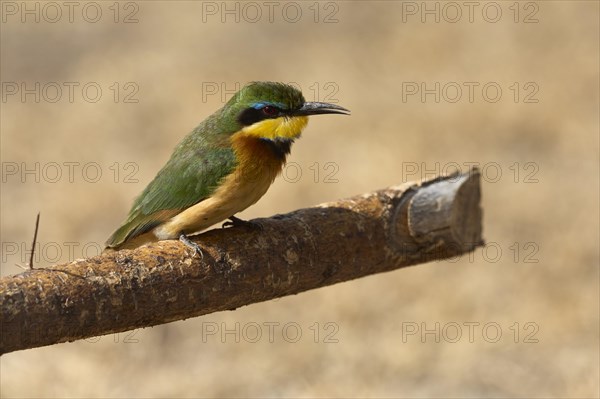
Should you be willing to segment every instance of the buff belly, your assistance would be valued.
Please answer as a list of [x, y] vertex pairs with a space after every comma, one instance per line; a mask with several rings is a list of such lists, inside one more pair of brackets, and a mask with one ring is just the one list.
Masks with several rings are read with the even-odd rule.
[[190, 234], [198, 232], [224, 220], [247, 208], [257, 202], [266, 192], [281, 170], [285, 160], [273, 153], [272, 149], [258, 138], [240, 132], [232, 137], [232, 144], [239, 162], [234, 172], [227, 176], [216, 190], [212, 196], [185, 210], [151, 231], [158, 240], [177, 239], [181, 233]]

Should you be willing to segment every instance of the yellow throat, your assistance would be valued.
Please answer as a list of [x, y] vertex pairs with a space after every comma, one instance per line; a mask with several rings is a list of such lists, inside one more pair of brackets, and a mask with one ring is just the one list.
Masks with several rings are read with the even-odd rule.
[[253, 124], [242, 129], [241, 132], [247, 135], [256, 137], [269, 139], [273, 140], [278, 138], [283, 139], [295, 139], [299, 137], [302, 131], [306, 126], [308, 122], [308, 116], [297, 116], [295, 117], [281, 117], [273, 119], [267, 119]]

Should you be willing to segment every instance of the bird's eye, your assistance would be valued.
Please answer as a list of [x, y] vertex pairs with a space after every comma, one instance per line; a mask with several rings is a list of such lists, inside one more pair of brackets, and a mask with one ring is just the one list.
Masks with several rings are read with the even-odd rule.
[[276, 107], [270, 106], [266, 106], [262, 108], [262, 110], [263, 114], [270, 117], [275, 116], [278, 114], [278, 110]]

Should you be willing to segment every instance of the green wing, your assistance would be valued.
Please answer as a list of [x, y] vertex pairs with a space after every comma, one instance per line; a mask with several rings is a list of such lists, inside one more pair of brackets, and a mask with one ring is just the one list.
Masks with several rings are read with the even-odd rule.
[[126, 241], [151, 230], [182, 211], [207, 198], [215, 191], [221, 180], [232, 172], [237, 164], [233, 150], [228, 146], [217, 145], [207, 142], [208, 138], [194, 133], [188, 136], [180, 143], [167, 163], [142, 193], [135, 201], [126, 221], [106, 242], [107, 247], [118, 247]]

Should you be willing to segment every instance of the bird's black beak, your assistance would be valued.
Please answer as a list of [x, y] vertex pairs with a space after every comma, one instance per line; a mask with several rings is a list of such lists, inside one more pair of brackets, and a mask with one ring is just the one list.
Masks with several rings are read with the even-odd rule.
[[292, 116], [304, 116], [324, 114], [340, 114], [349, 115], [350, 111], [340, 106], [328, 103], [316, 102], [305, 102], [302, 107], [292, 112]]

